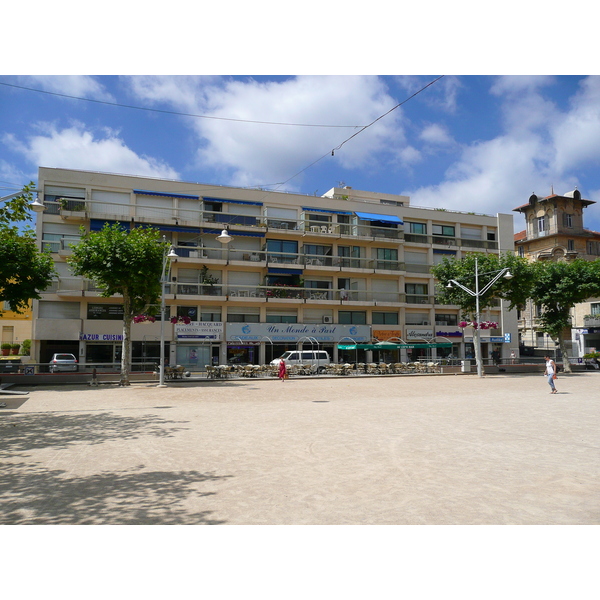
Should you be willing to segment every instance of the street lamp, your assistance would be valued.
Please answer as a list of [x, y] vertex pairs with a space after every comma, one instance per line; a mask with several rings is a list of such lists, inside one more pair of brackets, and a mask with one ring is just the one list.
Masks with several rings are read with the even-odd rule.
[[[34, 201], [29, 204], [29, 207], [35, 212], [43, 212], [46, 208], [44, 204], [39, 201], [37, 197]], [[16, 193], [0, 198], [0, 201], [8, 201], [23, 195], [24, 191], [19, 191], [21, 192]], [[29, 192], [38, 192], [41, 190], [33, 189]]]
[[477, 369], [477, 373], [479, 377], [483, 377], [483, 371], [481, 353], [480, 330], [479, 324], [480, 318], [480, 307], [479, 298], [485, 294], [500, 277], [507, 279], [511, 279], [513, 277], [508, 268], [504, 268], [497, 272], [494, 278], [480, 290], [479, 285], [478, 260], [475, 256], [475, 291], [471, 290], [452, 278], [445, 287], [452, 288], [454, 284], [475, 298], [476, 302], [476, 306], [474, 334], [474, 341]]
[[[166, 306], [165, 300], [166, 286], [166, 280], [167, 264], [170, 259], [178, 257], [172, 245], [170, 245], [168, 253], [165, 248], [162, 267], [161, 280], [161, 308], [160, 343], [160, 354], [159, 377], [159, 383], [158, 387], [167, 387], [164, 382], [165, 366], [165, 353], [164, 349], [165, 343], [165, 334], [164, 329]], [[167, 240], [163, 237], [165, 241]]]

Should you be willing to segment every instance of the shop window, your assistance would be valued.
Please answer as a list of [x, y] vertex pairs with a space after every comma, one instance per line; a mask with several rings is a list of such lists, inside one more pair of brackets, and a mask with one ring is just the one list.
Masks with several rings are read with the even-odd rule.
[[198, 310], [197, 306], [177, 306], [177, 317], [187, 317], [194, 321], [198, 321]]
[[87, 320], [115, 320], [122, 321], [124, 316], [123, 305], [121, 304], [95, 304], [89, 303], [87, 306]]

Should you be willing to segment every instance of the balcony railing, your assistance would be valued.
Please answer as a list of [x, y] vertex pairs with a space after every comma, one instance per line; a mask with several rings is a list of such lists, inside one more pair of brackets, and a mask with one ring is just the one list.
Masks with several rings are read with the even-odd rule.
[[[296, 265], [304, 267], [328, 267], [351, 270], [364, 269], [371, 271], [376, 270], [390, 270], [398, 272], [405, 270], [405, 263], [395, 260], [386, 260], [374, 258], [359, 258], [343, 257], [330, 255], [281, 252], [275, 252], [267, 250], [256, 250], [227, 248], [218, 248], [183, 246], [176, 246], [176, 253], [181, 258], [190, 258], [204, 260], [239, 261], [253, 263], [266, 263], [272, 265]], [[426, 265], [418, 265], [411, 272], [428, 273], [430, 268]]]

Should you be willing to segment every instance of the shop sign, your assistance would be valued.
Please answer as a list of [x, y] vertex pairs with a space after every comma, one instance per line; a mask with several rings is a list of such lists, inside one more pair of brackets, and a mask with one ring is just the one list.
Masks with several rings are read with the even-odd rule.
[[177, 340], [205, 340], [220, 341], [223, 339], [224, 325], [222, 322], [192, 322], [188, 324], [175, 324], [175, 332]]
[[298, 343], [302, 342], [309, 345], [314, 342], [323, 343], [334, 343], [343, 340], [358, 342], [367, 342], [371, 340], [371, 328], [367, 325], [313, 324], [267, 323], [227, 323], [226, 338], [228, 342], [252, 341], [277, 343], [286, 342]]
[[462, 337], [464, 332], [456, 330], [458, 331], [438, 331], [436, 332], [436, 336], [449, 337]]
[[505, 338], [502, 336], [490, 336], [489, 338], [489, 342], [494, 343], [503, 343], [505, 342]]
[[424, 340], [428, 341], [434, 339], [434, 335], [433, 331], [429, 330], [411, 329], [406, 329], [406, 340]]
[[385, 341], [394, 338], [401, 339], [401, 330], [373, 330], [372, 334], [374, 339], [375, 338], [380, 341]]
[[122, 342], [123, 338], [123, 334], [92, 334], [80, 333], [79, 336], [80, 341], [85, 341], [108, 342]]

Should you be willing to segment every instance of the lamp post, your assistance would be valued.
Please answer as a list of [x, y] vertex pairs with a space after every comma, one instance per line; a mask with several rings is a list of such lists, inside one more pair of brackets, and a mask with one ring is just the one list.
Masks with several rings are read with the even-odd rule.
[[165, 366], [165, 335], [164, 328], [166, 308], [165, 298], [166, 288], [166, 282], [167, 264], [170, 258], [177, 258], [177, 255], [172, 245], [170, 245], [168, 253], [165, 248], [162, 267], [161, 280], [161, 304], [160, 347], [159, 383], [158, 387], [167, 387], [164, 382]]
[[483, 370], [481, 353], [480, 330], [479, 324], [480, 318], [480, 297], [484, 295], [501, 276], [510, 280], [513, 276], [507, 267], [497, 272], [493, 279], [489, 282], [480, 290], [479, 284], [478, 260], [475, 256], [475, 291], [471, 290], [457, 281], [453, 279], [449, 281], [446, 287], [451, 288], [455, 285], [475, 298], [476, 304], [474, 335], [474, 341], [477, 369], [477, 373], [479, 377], [483, 377]]
[[[29, 207], [35, 212], [40, 213], [38, 212], [43, 212], [46, 208], [44, 204], [39, 201], [37, 196], [33, 202], [29, 203]], [[25, 193], [22, 191], [6, 196], [0, 198], [0, 201], [9, 201], [13, 199], [23, 195]], [[40, 190], [34, 189], [28, 191], [33, 192], [39, 193]]]

